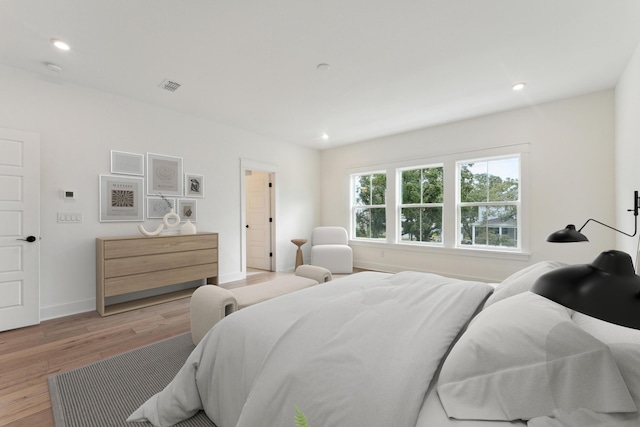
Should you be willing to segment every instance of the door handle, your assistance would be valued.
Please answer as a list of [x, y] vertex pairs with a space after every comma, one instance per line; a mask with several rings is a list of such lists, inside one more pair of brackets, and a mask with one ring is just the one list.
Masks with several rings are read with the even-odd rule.
[[244, 226], [248, 229], [249, 227], [249, 225]]
[[27, 238], [21, 239], [17, 239], [15, 240], [20, 240], [29, 242], [32, 243], [30, 242], [35, 242], [37, 240], [35, 236], [28, 236]]

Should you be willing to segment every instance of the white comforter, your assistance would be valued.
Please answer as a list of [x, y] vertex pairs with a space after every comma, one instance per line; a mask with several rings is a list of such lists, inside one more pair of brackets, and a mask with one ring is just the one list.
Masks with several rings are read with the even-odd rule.
[[460, 281], [426, 273], [404, 272], [393, 275], [378, 273], [361, 273], [294, 293], [243, 309], [218, 323], [196, 348], [175, 378], [163, 391], [152, 397], [130, 416], [129, 421], [149, 421], [157, 426], [170, 426], [193, 415], [202, 408], [217, 427], [294, 426], [295, 405], [304, 412], [312, 426], [415, 426], [428, 386], [442, 358], [455, 338], [493, 288], [483, 283]]

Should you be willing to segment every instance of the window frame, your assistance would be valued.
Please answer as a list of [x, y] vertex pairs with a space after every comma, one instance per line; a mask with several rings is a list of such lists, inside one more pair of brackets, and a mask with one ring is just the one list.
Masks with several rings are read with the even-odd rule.
[[[455, 163], [456, 183], [455, 194], [455, 210], [456, 214], [455, 221], [456, 236], [455, 243], [455, 247], [461, 249], [497, 251], [522, 252], [522, 221], [521, 217], [522, 209], [522, 157], [521, 153], [515, 153], [506, 155], [494, 156], [490, 156], [468, 159], [457, 160]], [[518, 159], [518, 201], [497, 201], [475, 202], [463, 202], [460, 200], [461, 196], [461, 166], [464, 164], [493, 161], [498, 160], [505, 160], [509, 159]], [[503, 206], [515, 206], [517, 211], [516, 220], [516, 247], [487, 245], [477, 244], [470, 247], [462, 243], [463, 237], [461, 228], [462, 208], [467, 207], [500, 207]]]
[[[530, 195], [529, 175], [530, 167], [530, 143], [525, 142], [514, 143], [455, 152], [444, 153], [428, 156], [407, 158], [369, 164], [361, 164], [347, 169], [344, 178], [348, 183], [345, 187], [345, 196], [349, 204], [344, 212], [349, 218], [346, 222], [350, 227], [350, 245], [361, 248], [374, 257], [385, 258], [385, 249], [401, 255], [403, 251], [442, 256], [456, 256], [502, 260], [512, 260], [525, 261], [529, 259], [530, 229], [529, 199]], [[520, 155], [520, 172], [519, 249], [512, 249], [497, 246], [473, 247], [456, 244], [459, 235], [456, 200], [458, 192], [457, 187], [458, 183], [456, 161], [464, 162], [468, 159], [488, 159], [500, 157], [508, 158]], [[444, 177], [443, 240], [442, 244], [419, 243], [404, 243], [399, 240], [399, 212], [396, 204], [399, 196], [397, 169], [412, 169], [439, 164], [444, 165]], [[385, 203], [386, 215], [386, 238], [376, 239], [356, 238], [354, 230], [353, 191], [353, 176], [385, 173], [387, 180]]]
[[[395, 226], [396, 234], [395, 243], [405, 245], [432, 246], [440, 247], [444, 246], [445, 224], [444, 218], [445, 214], [444, 208], [445, 206], [445, 167], [444, 163], [434, 163], [428, 164], [403, 167], [395, 169], [397, 186], [396, 191], [397, 196], [395, 201], [396, 217]], [[403, 198], [402, 179], [402, 174], [407, 171], [416, 170], [420, 170], [422, 175], [422, 170], [427, 169], [432, 169], [435, 168], [442, 168], [443, 188], [443, 195], [442, 202], [436, 203], [425, 203], [421, 200], [421, 203], [406, 204], [402, 203]], [[408, 241], [402, 240], [402, 208], [441, 208], [441, 238], [440, 242], [426, 241]], [[422, 190], [421, 192], [421, 198], [422, 200]], [[420, 226], [422, 228], [422, 220]]]
[[[386, 218], [388, 210], [388, 196], [387, 192], [388, 188], [388, 172], [383, 169], [381, 170], [368, 171], [352, 173], [350, 176], [350, 236], [351, 240], [378, 242], [386, 241], [388, 234], [388, 222]], [[368, 176], [381, 175], [385, 175], [384, 205], [356, 205], [356, 183], [359, 178], [363, 176]], [[363, 209], [371, 210], [372, 209], [379, 209], [381, 208], [385, 209], [385, 237], [380, 238], [368, 237], [357, 237], [357, 232], [356, 211]]]

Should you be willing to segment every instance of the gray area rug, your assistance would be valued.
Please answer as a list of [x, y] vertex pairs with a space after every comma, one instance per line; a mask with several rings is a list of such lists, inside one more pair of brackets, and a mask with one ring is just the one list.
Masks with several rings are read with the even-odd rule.
[[[152, 395], [162, 390], [172, 380], [184, 363], [194, 347], [189, 332], [181, 335], [143, 347], [76, 369], [49, 377], [48, 380], [55, 425], [57, 427], [136, 427], [151, 426], [151, 423], [127, 423], [126, 418]], [[176, 425], [182, 427], [216, 427], [201, 410], [196, 416]]]

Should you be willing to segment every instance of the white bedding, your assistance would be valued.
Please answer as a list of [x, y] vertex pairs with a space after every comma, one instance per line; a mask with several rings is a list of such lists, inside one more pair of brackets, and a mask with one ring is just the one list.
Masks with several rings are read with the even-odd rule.
[[535, 427], [640, 426], [640, 332], [580, 315], [528, 291], [540, 274], [562, 266], [545, 260], [512, 275], [496, 286], [496, 294], [466, 328], [468, 321], [492, 289], [491, 285], [453, 280], [435, 275], [407, 272], [394, 275], [370, 272], [358, 274], [248, 307], [217, 324], [194, 351], [181, 371], [164, 391], [152, 397], [129, 418], [168, 427], [204, 409], [218, 427], [290, 426], [295, 423], [296, 406], [301, 408], [313, 426], [505, 427], [509, 425]]
[[[493, 289], [489, 284], [465, 282], [430, 274], [407, 272], [394, 275], [367, 272], [354, 275], [268, 301], [239, 311], [218, 323], [196, 348], [174, 380], [160, 393], [152, 397], [131, 416], [129, 420], [147, 420], [158, 426], [169, 426], [189, 417], [202, 408], [218, 427], [280, 426], [293, 425], [296, 405], [304, 412], [311, 425], [328, 427], [349, 425], [426, 427], [435, 424], [426, 421], [421, 412], [425, 395], [435, 372], [450, 345]], [[502, 426], [509, 423], [488, 423]]]

